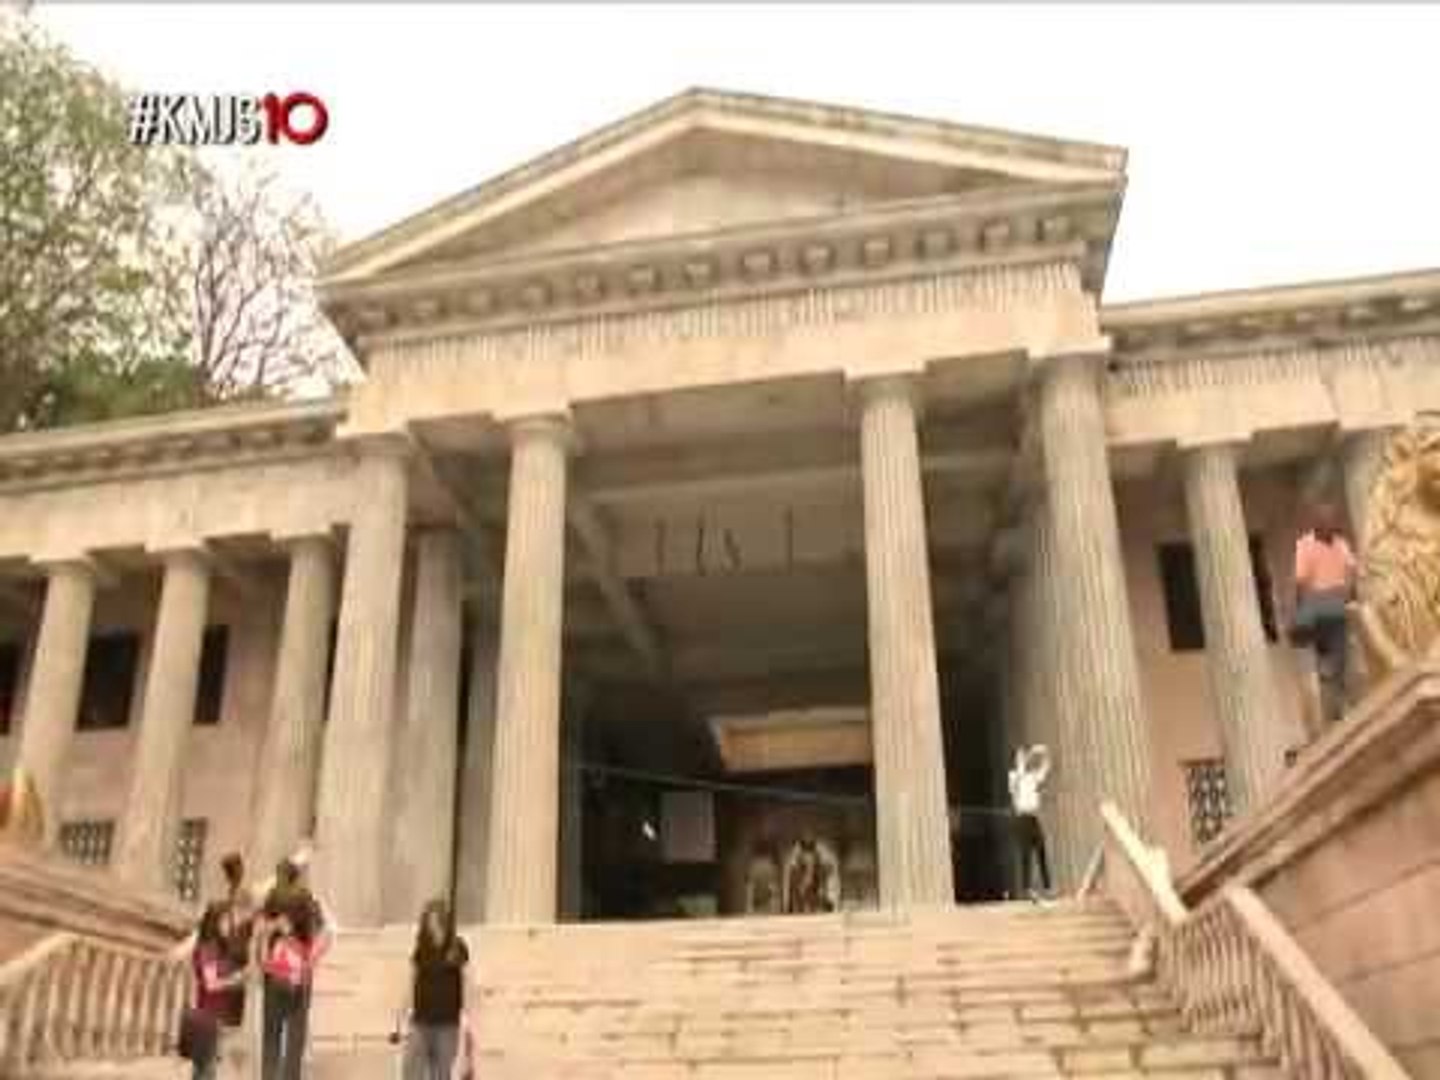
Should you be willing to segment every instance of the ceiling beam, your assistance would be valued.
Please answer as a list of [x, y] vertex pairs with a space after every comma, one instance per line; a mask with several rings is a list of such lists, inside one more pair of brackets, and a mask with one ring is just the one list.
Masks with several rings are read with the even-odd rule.
[[658, 681], [667, 681], [670, 673], [658, 634], [627, 583], [615, 570], [615, 548], [609, 531], [596, 508], [583, 492], [572, 490], [567, 500], [567, 517], [585, 552], [582, 571], [588, 575], [602, 594], [619, 631], [645, 667], [647, 674]]

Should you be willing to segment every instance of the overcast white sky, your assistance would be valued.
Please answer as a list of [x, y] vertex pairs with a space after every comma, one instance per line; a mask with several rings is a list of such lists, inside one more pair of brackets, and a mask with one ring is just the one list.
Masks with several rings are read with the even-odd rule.
[[941, 5], [525, 6], [442, 4], [45, 4], [34, 15], [84, 56], [136, 89], [200, 92], [310, 89], [329, 105], [331, 130], [318, 146], [277, 150], [290, 182], [313, 191], [345, 240], [355, 239], [604, 123], [691, 85], [793, 96], [1126, 146], [1130, 151], [1130, 184], [1106, 296], [1113, 300], [1440, 266], [1440, 6], [945, 6]]

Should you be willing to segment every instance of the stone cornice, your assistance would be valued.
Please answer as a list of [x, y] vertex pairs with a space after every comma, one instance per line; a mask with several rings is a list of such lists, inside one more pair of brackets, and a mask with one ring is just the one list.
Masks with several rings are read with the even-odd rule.
[[642, 241], [532, 258], [488, 260], [475, 266], [400, 275], [350, 285], [334, 283], [322, 289], [328, 312], [357, 351], [398, 338], [501, 329], [603, 315], [700, 304], [844, 282], [887, 279], [903, 273], [939, 273], [1049, 255], [1080, 262], [1084, 287], [1099, 291], [1121, 198], [1118, 183], [1073, 185], [1037, 185], [1005, 192], [919, 200], [856, 213], [755, 228], [743, 228], [657, 241]]
[[315, 455], [331, 443], [337, 423], [346, 415], [343, 401], [337, 398], [311, 402], [228, 406], [0, 437], [0, 493], [181, 471], [190, 471]]
[[1219, 293], [1108, 306], [1101, 310], [1102, 329], [1113, 339], [1116, 360], [1153, 360], [1207, 353], [1260, 352], [1336, 344], [1359, 338], [1394, 337], [1440, 332], [1440, 270], [1329, 282]]

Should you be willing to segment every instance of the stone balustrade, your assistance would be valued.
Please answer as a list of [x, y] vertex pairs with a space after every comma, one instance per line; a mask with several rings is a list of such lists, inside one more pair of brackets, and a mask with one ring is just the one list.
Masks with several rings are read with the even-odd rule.
[[171, 1052], [177, 1038], [179, 1018], [188, 995], [188, 963], [182, 959], [58, 933], [0, 967], [0, 1077], [22, 1077], [51, 1064], [80, 1061], [119, 1061], [160, 1056]]
[[1184, 1018], [1197, 1032], [1257, 1030], [1267, 1051], [1277, 1056], [1290, 1073], [1312, 1080], [1405, 1080], [1409, 1075], [1340, 996], [1254, 892], [1242, 885], [1230, 885], [1194, 910], [1186, 910], [1171, 881], [1163, 854], [1143, 843], [1118, 811], [1108, 804], [1101, 809], [1105, 827], [1100, 886], [1124, 910], [1145, 941], [1154, 941], [1154, 970], [1160, 984], [1179, 1001]]

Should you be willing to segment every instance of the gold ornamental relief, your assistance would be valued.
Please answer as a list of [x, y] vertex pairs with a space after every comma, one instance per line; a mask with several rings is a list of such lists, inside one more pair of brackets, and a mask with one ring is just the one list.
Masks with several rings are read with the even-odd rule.
[[1440, 415], [1430, 415], [1393, 437], [1386, 449], [1367, 503], [1366, 544], [1361, 560], [1356, 621], [1372, 685], [1396, 669], [1427, 660], [1440, 659]]
[[27, 847], [38, 847], [44, 839], [44, 818], [38, 792], [33, 780], [24, 769], [17, 767], [12, 771], [8, 784], [0, 785], [0, 842], [8, 842]]

